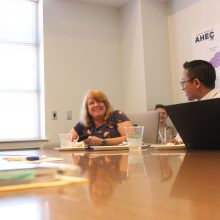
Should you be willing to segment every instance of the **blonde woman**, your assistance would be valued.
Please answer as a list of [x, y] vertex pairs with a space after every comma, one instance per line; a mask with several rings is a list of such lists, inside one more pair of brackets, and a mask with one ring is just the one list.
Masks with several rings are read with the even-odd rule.
[[133, 126], [131, 122], [124, 113], [118, 110], [113, 110], [111, 105], [105, 94], [99, 90], [89, 90], [85, 95], [83, 100], [81, 109], [80, 120], [74, 127], [71, 131], [73, 141], [78, 139], [84, 141], [87, 145], [91, 146], [91, 145], [95, 146], [102, 145], [117, 145], [121, 143], [126, 140], [126, 136], [124, 127]]

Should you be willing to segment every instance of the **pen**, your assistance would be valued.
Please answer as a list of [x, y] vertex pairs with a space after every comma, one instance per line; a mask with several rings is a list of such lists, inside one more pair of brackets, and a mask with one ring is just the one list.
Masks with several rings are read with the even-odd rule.
[[46, 158], [46, 155], [41, 155], [43, 156], [11, 156], [5, 157], [2, 159], [9, 161], [34, 161], [44, 159]]

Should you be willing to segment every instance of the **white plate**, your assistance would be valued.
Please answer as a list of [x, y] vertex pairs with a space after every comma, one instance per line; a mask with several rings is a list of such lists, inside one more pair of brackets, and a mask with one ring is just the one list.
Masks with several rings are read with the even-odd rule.
[[[129, 149], [128, 145], [122, 145], [124, 146], [117, 145], [113, 145], [115, 146], [91, 146], [90, 149], [83, 147], [76, 147], [72, 146], [66, 147], [54, 148], [60, 151], [88, 151], [86, 150], [91, 151], [114, 151], [125, 150], [129, 150]], [[151, 145], [142, 145], [143, 150], [144, 149], [150, 146]]]
[[173, 149], [177, 150], [186, 149], [186, 148], [185, 144], [169, 145], [171, 144], [151, 144], [150, 148], [151, 146], [151, 148], [160, 149]]

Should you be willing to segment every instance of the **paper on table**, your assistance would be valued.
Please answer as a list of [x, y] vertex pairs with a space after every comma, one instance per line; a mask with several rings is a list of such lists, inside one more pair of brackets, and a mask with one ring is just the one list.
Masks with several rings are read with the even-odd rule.
[[[47, 158], [34, 161], [25, 161], [25, 163], [36, 163], [36, 164], [44, 162], [50, 162], [63, 161], [63, 158], [51, 157], [47, 157]], [[23, 160], [22, 162], [24, 162]]]
[[63, 158], [53, 157], [48, 157], [44, 155], [43, 156], [45, 157], [40, 157], [42, 156], [38, 157], [41, 159], [37, 160], [25, 160], [26, 157], [29, 157], [27, 156], [16, 156], [10, 155], [12, 156], [2, 157], [2, 159], [7, 161], [10, 162], [19, 162], [23, 163], [38, 164], [44, 162], [50, 162], [59, 161], [63, 161]]
[[56, 187], [66, 185], [70, 185], [83, 184], [88, 183], [88, 179], [79, 177], [74, 177], [61, 175], [57, 175], [57, 179], [54, 181], [34, 183], [24, 184], [17, 185], [3, 186], [0, 187], [0, 192], [7, 191], [12, 191], [25, 190], [37, 188], [54, 187]]
[[42, 166], [34, 164], [30, 164], [14, 162], [1, 161], [0, 166], [0, 186], [5, 186], [23, 184], [34, 182], [50, 181], [54, 180], [57, 174], [57, 169], [53, 167]]
[[79, 147], [70, 147], [54, 148], [60, 151], [108, 151], [112, 150], [110, 151], [115, 150], [128, 150], [128, 146], [121, 146], [117, 145], [115, 146], [92, 146], [89, 148], [83, 147], [85, 148]]
[[67, 149], [71, 150], [75, 150], [73, 149], [78, 150], [85, 150], [85, 146], [86, 147], [84, 142], [83, 141], [79, 142], [73, 143], [69, 146], [55, 148], [53, 149], [60, 150], [69, 150]]

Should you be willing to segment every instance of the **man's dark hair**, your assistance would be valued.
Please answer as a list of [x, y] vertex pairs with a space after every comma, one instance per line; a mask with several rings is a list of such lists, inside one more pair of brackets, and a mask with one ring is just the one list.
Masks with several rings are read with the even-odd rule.
[[196, 78], [200, 80], [203, 84], [205, 86], [208, 88], [213, 89], [215, 88], [216, 73], [215, 69], [212, 64], [206, 61], [202, 60], [192, 60], [194, 61], [186, 62], [182, 65], [184, 69], [188, 70], [189, 75], [190, 79], [194, 79]]
[[165, 106], [161, 104], [156, 104], [155, 106], [155, 110], [159, 108], [165, 109], [166, 110]]

